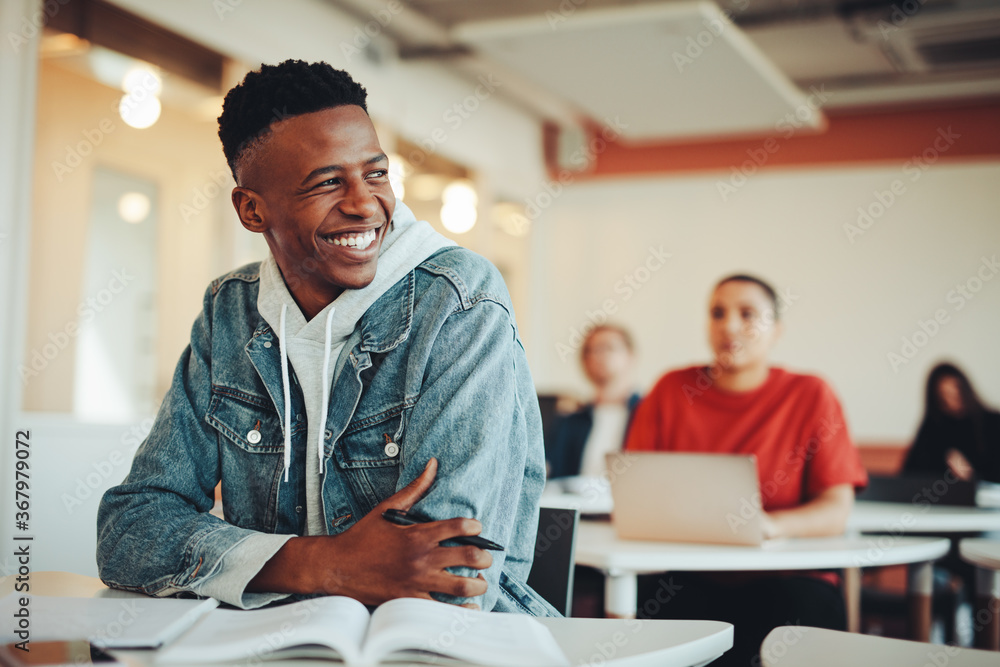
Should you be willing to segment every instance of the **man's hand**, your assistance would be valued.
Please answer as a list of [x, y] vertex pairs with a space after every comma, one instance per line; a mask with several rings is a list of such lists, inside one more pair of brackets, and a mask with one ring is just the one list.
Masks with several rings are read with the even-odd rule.
[[250, 582], [247, 591], [337, 594], [350, 596], [368, 605], [375, 605], [399, 597], [430, 598], [431, 591], [461, 597], [475, 597], [486, 593], [487, 583], [481, 574], [475, 578], [458, 576], [446, 571], [446, 567], [463, 566], [481, 570], [489, 568], [493, 557], [486, 551], [474, 546], [442, 547], [439, 543], [452, 537], [478, 535], [482, 527], [476, 519], [456, 518], [408, 526], [399, 526], [382, 519], [381, 513], [392, 508], [408, 510], [428, 491], [436, 475], [437, 461], [431, 458], [421, 475], [408, 485], [381, 503], [344, 533], [334, 536], [292, 538], [287, 542]]

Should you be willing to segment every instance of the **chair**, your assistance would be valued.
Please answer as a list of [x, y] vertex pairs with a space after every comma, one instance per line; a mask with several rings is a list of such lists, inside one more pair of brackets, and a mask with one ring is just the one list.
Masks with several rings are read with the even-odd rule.
[[999, 661], [995, 652], [858, 634], [813, 627], [781, 626], [771, 631], [762, 642], [760, 655], [762, 667], [840, 667], [844, 665], [855, 667], [882, 667], [886, 665], [936, 665], [942, 667], [995, 667]]
[[539, 511], [539, 518], [533, 565], [526, 583], [565, 617], [570, 615], [572, 597], [576, 530], [579, 522], [579, 510], [573, 509], [541, 507]]
[[[856, 496], [859, 501], [911, 503], [917, 512], [923, 504], [976, 507], [977, 486], [975, 482], [946, 479], [940, 475], [904, 473], [897, 476], [871, 475], [866, 489]], [[943, 562], [936, 563], [934, 567], [933, 617], [942, 621], [945, 641], [956, 643], [960, 609], [967, 599], [972, 578], [971, 569], [962, 567], [957, 555], [957, 541], [953, 539], [952, 551]], [[867, 618], [878, 617], [891, 623], [894, 618], [901, 622], [906, 616], [907, 602], [903, 594], [866, 586], [862, 590], [862, 615]], [[951, 575], [957, 575], [966, 581], [963, 586]], [[956, 534], [941, 534], [942, 537], [956, 538]]]

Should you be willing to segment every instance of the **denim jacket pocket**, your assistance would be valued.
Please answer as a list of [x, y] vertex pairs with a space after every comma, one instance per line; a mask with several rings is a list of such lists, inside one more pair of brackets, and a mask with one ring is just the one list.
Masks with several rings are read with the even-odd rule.
[[205, 420], [236, 446], [250, 453], [265, 454], [283, 453], [284, 441], [279, 419], [268, 399], [240, 391], [216, 386], [213, 391]]
[[[222, 479], [239, 481], [222, 485], [222, 501], [226, 521], [239, 527], [266, 532], [275, 532], [277, 525], [277, 509], [279, 489], [283, 478], [284, 440], [280, 419], [269, 399], [233, 389], [215, 386], [205, 420], [220, 434], [219, 447]], [[300, 424], [299, 429], [293, 426], [292, 438], [305, 426]]]
[[335, 455], [338, 466], [342, 469], [377, 468], [397, 466], [402, 455], [402, 441], [406, 405], [400, 405], [382, 411], [374, 415], [355, 419], [348, 425], [335, 448]]
[[337, 466], [344, 471], [344, 478], [353, 490], [356, 514], [359, 518], [369, 512], [380, 502], [395, 493], [400, 471], [399, 463], [403, 455], [403, 429], [406, 413], [402, 404], [370, 416], [357, 418], [351, 422], [335, 446], [335, 458]]

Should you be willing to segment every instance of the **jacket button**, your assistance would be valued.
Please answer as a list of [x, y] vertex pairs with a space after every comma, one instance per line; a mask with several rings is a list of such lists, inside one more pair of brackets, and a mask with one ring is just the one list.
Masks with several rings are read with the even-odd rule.
[[386, 456], [393, 457], [397, 456], [399, 452], [399, 446], [394, 442], [389, 441], [385, 446], [384, 449]]
[[256, 444], [260, 442], [262, 438], [260, 431], [256, 429], [250, 430], [247, 435], [247, 440], [252, 444]]
[[268, 342], [264, 342], [263, 345], [265, 348], [269, 348], [272, 346], [271, 342], [267, 341]]
[[301, 513], [302, 509], [302, 506], [296, 506], [295, 508], [295, 512], [297, 513]]

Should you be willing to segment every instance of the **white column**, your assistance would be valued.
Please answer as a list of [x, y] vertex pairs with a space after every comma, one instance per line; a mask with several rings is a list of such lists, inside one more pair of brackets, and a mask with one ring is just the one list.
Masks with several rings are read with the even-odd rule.
[[38, 52], [41, 30], [47, 18], [41, 11], [42, 0], [3, 0], [0, 4], [0, 105], [0, 197], [0, 487], [4, 490], [0, 505], [0, 575], [7, 574], [14, 563], [11, 557], [14, 512], [13, 483], [13, 465], [16, 434], [21, 403], [22, 389], [18, 368], [22, 362], [27, 314], [27, 286], [30, 231], [30, 204], [32, 192], [32, 159], [34, 147]]

